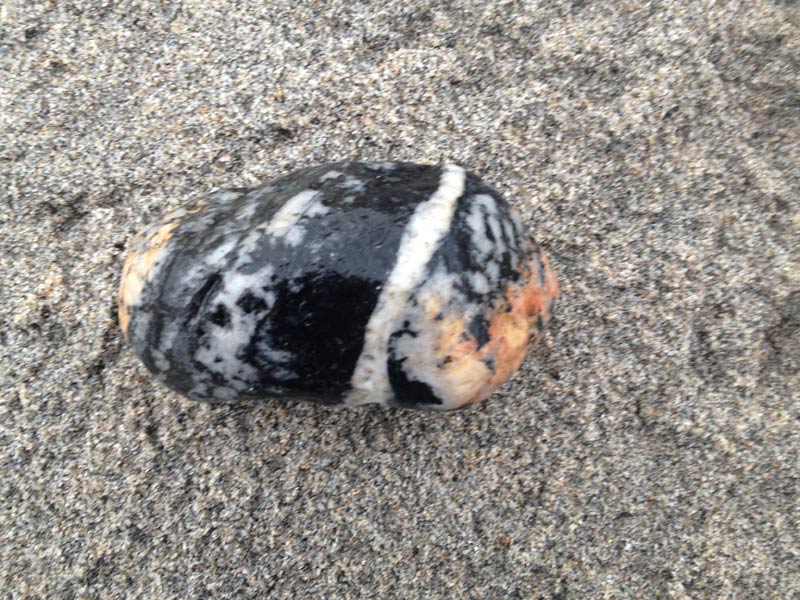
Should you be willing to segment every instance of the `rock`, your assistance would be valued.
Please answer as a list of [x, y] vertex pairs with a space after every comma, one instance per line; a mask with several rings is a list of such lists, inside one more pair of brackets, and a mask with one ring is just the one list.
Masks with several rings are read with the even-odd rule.
[[300, 170], [259, 188], [222, 190], [171, 213], [136, 237], [126, 261], [120, 290], [119, 321], [129, 343], [150, 371], [169, 387], [195, 400], [216, 401], [287, 396], [343, 405], [375, 403], [446, 411], [485, 399], [520, 366], [532, 337], [538, 343], [558, 290], [555, 274], [514, 210], [489, 185], [455, 165], [432, 166], [403, 163], [342, 162]]

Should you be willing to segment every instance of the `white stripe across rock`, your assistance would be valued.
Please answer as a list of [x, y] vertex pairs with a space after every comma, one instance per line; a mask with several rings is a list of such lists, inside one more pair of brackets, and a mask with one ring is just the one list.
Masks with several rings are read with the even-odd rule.
[[460, 166], [448, 165], [443, 170], [440, 186], [429, 200], [418, 204], [402, 236], [394, 267], [382, 288], [377, 305], [369, 319], [365, 335], [363, 348], [352, 377], [352, 390], [347, 399], [348, 404], [388, 403], [392, 397], [387, 368], [389, 337], [394, 330], [412, 292], [424, 276], [426, 268], [437, 246], [449, 231], [457, 200], [464, 192], [465, 172]]
[[219, 191], [173, 212], [138, 236], [128, 253], [120, 289], [119, 312], [121, 328], [144, 365], [169, 387], [196, 400], [233, 401], [244, 398], [295, 397], [330, 405], [385, 404], [416, 408], [447, 410], [485, 399], [517, 368], [530, 344], [541, 336], [557, 293], [557, 283], [545, 257], [516, 214], [490, 186], [457, 165], [434, 166], [391, 162], [343, 162], [302, 169], [258, 188]]

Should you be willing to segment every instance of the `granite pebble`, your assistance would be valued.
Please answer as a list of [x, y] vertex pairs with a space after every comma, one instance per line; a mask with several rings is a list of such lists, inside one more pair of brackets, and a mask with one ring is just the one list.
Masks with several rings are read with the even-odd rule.
[[431, 166], [410, 163], [346, 161], [305, 168], [253, 189], [239, 188], [216, 191], [170, 213], [141, 232], [128, 250], [119, 293], [119, 322], [126, 339], [150, 371], [167, 386], [195, 400], [232, 402], [245, 398], [295, 397], [333, 406], [383, 405], [449, 411], [485, 400], [520, 366], [530, 343], [539, 344], [559, 288], [549, 262], [518, 215], [492, 187], [458, 165]]

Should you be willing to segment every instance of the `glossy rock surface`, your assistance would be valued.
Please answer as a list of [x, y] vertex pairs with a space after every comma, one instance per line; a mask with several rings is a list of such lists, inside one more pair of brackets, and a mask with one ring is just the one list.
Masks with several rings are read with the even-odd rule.
[[520, 365], [530, 344], [539, 340], [557, 294], [557, 281], [546, 259], [519, 218], [495, 190], [459, 166], [344, 162], [303, 169], [258, 188], [221, 190], [172, 213], [137, 236], [126, 261], [120, 290], [119, 323], [134, 351], [165, 385], [194, 399], [212, 401], [293, 396], [330, 404], [355, 405], [370, 403], [447, 410], [485, 399]]

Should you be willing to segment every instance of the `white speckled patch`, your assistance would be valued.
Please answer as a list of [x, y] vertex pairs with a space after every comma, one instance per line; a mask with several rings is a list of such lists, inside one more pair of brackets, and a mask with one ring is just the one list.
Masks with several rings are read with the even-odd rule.
[[283, 239], [291, 246], [296, 246], [301, 243], [305, 235], [305, 230], [301, 223], [302, 219], [326, 214], [330, 209], [322, 204], [318, 199], [319, 192], [314, 190], [305, 190], [289, 199], [274, 216], [266, 229], [266, 233], [276, 238]]

